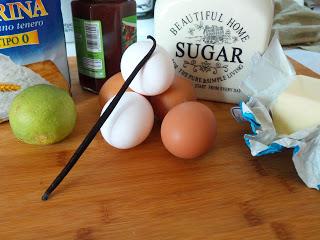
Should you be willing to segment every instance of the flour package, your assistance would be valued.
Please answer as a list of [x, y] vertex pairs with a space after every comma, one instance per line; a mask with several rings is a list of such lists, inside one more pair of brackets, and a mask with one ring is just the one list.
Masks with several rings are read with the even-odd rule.
[[0, 122], [8, 120], [8, 111], [12, 101], [16, 95], [28, 87], [41, 83], [52, 84], [68, 90], [70, 85], [63, 24], [61, 10], [60, 0], [0, 0]]
[[[60, 80], [65, 82], [58, 83], [63, 86], [68, 86], [69, 77], [66, 53], [65, 40], [62, 17], [60, 0], [0, 0], [0, 53], [9, 57], [15, 63], [21, 65], [32, 65], [39, 75], [44, 75], [52, 73], [57, 74], [61, 74]], [[10, 82], [10, 78], [5, 81]]]

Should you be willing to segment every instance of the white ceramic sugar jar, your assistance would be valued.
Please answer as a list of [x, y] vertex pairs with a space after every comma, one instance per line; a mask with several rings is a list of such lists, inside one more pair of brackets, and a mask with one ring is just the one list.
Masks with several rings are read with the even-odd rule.
[[170, 53], [175, 65], [176, 73], [192, 81], [197, 92], [199, 98], [209, 100], [233, 103], [237, 103], [246, 97], [239, 90], [240, 82], [246, 77], [251, 66], [251, 58], [256, 52], [263, 53], [268, 45], [272, 26], [274, 10], [274, 0], [269, 0], [157, 0], [155, 10], [155, 34], [158, 44], [165, 48]]

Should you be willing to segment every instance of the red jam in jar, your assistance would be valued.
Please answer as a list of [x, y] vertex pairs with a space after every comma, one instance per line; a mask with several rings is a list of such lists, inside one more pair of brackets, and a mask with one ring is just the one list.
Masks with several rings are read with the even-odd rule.
[[78, 68], [80, 84], [83, 88], [97, 94], [107, 79], [120, 71], [120, 63], [123, 52], [133, 43], [137, 41], [136, 24], [137, 20], [136, 13], [136, 5], [135, 1], [125, 0], [74, 0], [72, 3], [72, 8], [76, 47]]

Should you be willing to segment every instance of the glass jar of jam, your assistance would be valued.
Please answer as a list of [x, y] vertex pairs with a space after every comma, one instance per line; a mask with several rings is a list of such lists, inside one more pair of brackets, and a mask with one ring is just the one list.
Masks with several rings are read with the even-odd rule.
[[135, 1], [125, 0], [74, 0], [72, 3], [72, 9], [75, 37], [79, 78], [82, 88], [95, 93], [99, 92], [102, 86], [108, 78], [120, 71], [120, 63], [122, 54], [132, 43], [136, 42], [137, 37], [136, 30], [136, 24], [137, 20], [136, 13], [136, 5]]

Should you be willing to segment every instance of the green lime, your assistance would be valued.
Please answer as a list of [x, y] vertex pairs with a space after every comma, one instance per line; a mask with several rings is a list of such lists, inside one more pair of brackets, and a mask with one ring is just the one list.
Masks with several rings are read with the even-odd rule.
[[42, 145], [54, 144], [63, 140], [73, 131], [76, 123], [77, 114], [74, 101], [66, 91], [51, 85], [40, 84], [26, 89], [19, 94], [14, 100], [10, 108], [9, 117], [10, 125], [15, 136], [22, 141], [29, 144]]

